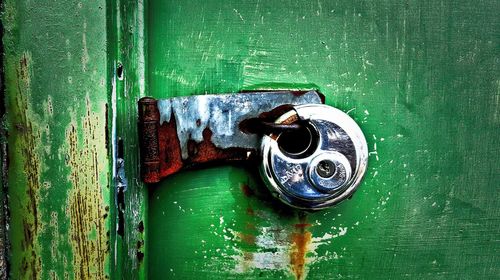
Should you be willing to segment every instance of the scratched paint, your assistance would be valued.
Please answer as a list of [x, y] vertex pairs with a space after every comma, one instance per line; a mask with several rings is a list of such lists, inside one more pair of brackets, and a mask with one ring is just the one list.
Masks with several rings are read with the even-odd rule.
[[[311, 84], [326, 95], [326, 103], [345, 111], [358, 122], [367, 136], [370, 162], [366, 178], [352, 198], [332, 209], [307, 214], [307, 226], [303, 232], [294, 226], [301, 223], [298, 215], [275, 204], [251, 167], [217, 167], [178, 174], [149, 190], [149, 234], [150, 276], [177, 278], [278, 279], [403, 278], [495, 278], [499, 271], [498, 244], [498, 200], [491, 196], [498, 184], [498, 98], [499, 49], [498, 38], [497, 1], [466, 1], [457, 6], [451, 1], [256, 1], [148, 1], [147, 78], [149, 95], [160, 98], [207, 93], [235, 92], [244, 89], [292, 88]], [[239, 187], [246, 182], [251, 188], [253, 196], [246, 196]], [[269, 231], [280, 231], [274, 240]], [[223, 227], [218, 223], [220, 216], [224, 221]]]
[[[290, 212], [285, 209], [280, 208], [281, 204], [276, 203], [274, 211], [269, 211], [273, 201], [266, 195], [266, 189], [260, 188], [252, 180], [239, 183], [231, 189], [232, 195], [242, 204], [231, 209], [218, 209], [216, 205], [223, 205], [229, 201], [227, 195], [232, 196], [223, 191], [210, 199], [210, 201], [218, 201], [213, 209], [209, 203], [201, 210], [198, 202], [194, 205], [182, 195], [200, 191], [209, 191], [211, 187], [191, 188], [180, 190], [173, 201], [166, 206], [157, 204], [163, 192], [154, 192], [158, 194], [151, 202], [153, 212], [157, 212], [162, 219], [171, 215], [178, 215], [189, 224], [196, 224], [195, 231], [208, 233], [201, 235], [187, 234], [192, 231], [184, 228], [182, 222], [171, 225], [169, 230], [175, 230], [191, 240], [192, 246], [179, 250], [170, 248], [181, 260], [192, 247], [191, 254], [205, 260], [203, 264], [198, 266], [200, 272], [217, 270], [221, 277], [234, 278], [261, 275], [265, 278], [282, 277], [293, 279], [306, 279], [317, 265], [332, 261], [342, 261], [345, 253], [344, 248], [332, 248], [332, 244], [347, 237], [349, 232], [357, 229], [363, 222], [358, 221], [350, 226], [335, 221], [343, 216], [337, 215], [315, 220], [311, 218], [317, 216], [301, 212]], [[159, 234], [168, 238], [168, 231], [158, 230]], [[233, 171], [238, 175], [230, 175], [237, 178], [241, 171]], [[328, 229], [321, 223], [329, 224]], [[225, 177], [226, 173], [220, 173], [221, 177]], [[158, 219], [154, 214], [152, 219]], [[202, 198], [200, 203], [205, 204]], [[189, 258], [185, 261], [190, 264]], [[182, 178], [184, 174], [178, 174]], [[171, 275], [175, 275], [175, 269]]]
[[[146, 94], [159, 98], [205, 93], [235, 92], [243, 89], [318, 88], [326, 95], [327, 103], [350, 113], [369, 135], [370, 171], [355, 197], [331, 210], [308, 214], [305, 231], [298, 231], [299, 215], [272, 203], [250, 168], [220, 167], [179, 174], [149, 191], [139, 182], [137, 154], [128, 153], [125, 170], [130, 183], [126, 199], [125, 236], [113, 238], [113, 275], [116, 279], [147, 277], [146, 263], [151, 277], [186, 278], [299, 278], [314, 279], [357, 278], [495, 278], [499, 273], [498, 240], [500, 204], [494, 195], [498, 184], [499, 84], [497, 0], [464, 1], [458, 5], [450, 1], [288, 1], [147, 1], [117, 1], [117, 7], [107, 7], [105, 1], [4, 1], [5, 72], [9, 155], [10, 238], [12, 245], [11, 278], [68, 278], [75, 273], [74, 263], [85, 263], [72, 237], [90, 238], [82, 243], [87, 249], [100, 243], [93, 225], [82, 219], [83, 234], [75, 234], [77, 222], [69, 209], [76, 209], [79, 198], [102, 191], [103, 206], [84, 212], [94, 218], [106, 212], [108, 182], [85, 188], [92, 180], [87, 173], [101, 167], [98, 178], [104, 180], [108, 167], [85, 160], [83, 169], [67, 164], [72, 156], [91, 153], [85, 139], [93, 139], [82, 124], [89, 110], [91, 127], [103, 127], [106, 113], [103, 108], [107, 100], [107, 45], [110, 61], [118, 60], [124, 67], [124, 77], [116, 83], [117, 136], [123, 138], [127, 151], [136, 151], [136, 100]], [[241, 192], [241, 184], [249, 184], [254, 195], [250, 197]], [[108, 266], [95, 263], [97, 252], [89, 259], [94, 269]], [[110, 26], [118, 29], [106, 34], [108, 10]], [[68, 139], [75, 139], [76, 149], [68, 149]], [[275, 242], [267, 232], [281, 231]], [[101, 203], [97, 201], [82, 202], [83, 208]], [[88, 271], [79, 273], [101, 275], [107, 272]], [[108, 229], [115, 223], [103, 218]], [[17, 76], [27, 68], [27, 78]], [[72, 189], [75, 181], [83, 188]], [[80, 179], [70, 180], [72, 172]], [[96, 135], [105, 143], [101, 131]]]
[[[339, 254], [336, 252], [327, 253], [320, 256], [317, 251], [323, 247], [328, 247], [334, 239], [347, 235], [348, 227], [333, 227], [322, 236], [314, 237], [310, 229], [320, 225], [308, 223], [308, 215], [300, 211], [297, 223], [284, 227], [275, 225], [279, 224], [278, 217], [271, 218], [263, 214], [261, 210], [256, 211], [251, 208], [247, 208], [247, 214], [254, 217], [258, 216], [261, 220], [269, 222], [270, 226], [257, 227], [253, 224], [249, 224], [243, 231], [239, 232], [232, 229], [230, 225], [222, 228], [220, 235], [224, 240], [231, 240], [241, 245], [234, 246], [228, 250], [223, 249], [218, 252], [235, 260], [234, 266], [230, 271], [237, 274], [243, 274], [253, 270], [271, 270], [282, 271], [288, 275], [292, 275], [296, 279], [306, 279], [310, 267], [317, 263], [339, 259]], [[352, 229], [356, 228], [360, 222], [352, 226]]]
[[105, 40], [106, 34], [101, 32], [106, 22], [104, 1], [92, 1], [87, 3], [42, 1], [31, 2], [3, 1], [2, 21], [4, 28], [4, 42], [5, 100], [7, 109], [8, 147], [9, 159], [7, 183], [8, 187], [10, 222], [8, 226], [10, 245], [9, 274], [12, 279], [104, 279], [109, 277], [109, 256], [110, 220], [107, 216], [110, 209], [109, 192], [109, 170], [106, 142], [106, 125], [107, 81]]
[[[16, 74], [17, 86], [16, 111], [20, 113], [16, 114], [17, 120], [15, 126], [16, 134], [20, 135], [14, 146], [14, 151], [20, 151], [19, 156], [11, 151], [9, 158], [17, 157], [23, 160], [19, 163], [26, 176], [23, 207], [27, 209], [26, 214], [21, 220], [23, 230], [24, 238], [21, 242], [21, 249], [23, 253], [21, 256], [21, 262], [25, 264], [24, 268], [19, 272], [19, 276], [25, 278], [35, 278], [40, 277], [41, 273], [40, 245], [37, 239], [39, 234], [43, 229], [39, 208], [40, 204], [40, 188], [42, 187], [41, 176], [42, 168], [41, 158], [42, 152], [39, 145], [42, 137], [42, 132], [40, 127], [44, 124], [36, 119], [28, 99], [31, 95], [32, 61], [32, 57], [29, 52], [25, 52], [21, 56], [15, 69]], [[13, 245], [13, 250], [17, 247]]]
[[146, 216], [146, 210], [148, 206], [147, 191], [140, 179], [140, 171], [137, 167], [140, 163], [138, 149], [139, 143], [137, 135], [137, 100], [146, 95], [147, 78], [145, 73], [147, 52], [145, 52], [146, 38], [146, 1], [140, 1], [118, 1], [109, 6], [107, 17], [109, 21], [108, 38], [108, 55], [114, 66], [110, 70], [114, 75], [110, 108], [113, 115], [112, 124], [113, 156], [117, 156], [117, 150], [119, 139], [125, 153], [123, 159], [125, 163], [123, 170], [128, 180], [127, 190], [123, 195], [124, 216], [121, 221], [116, 213], [112, 215], [116, 225], [120, 224], [124, 227], [123, 235], [111, 233], [112, 245], [112, 278], [119, 279], [148, 279], [146, 265], [148, 265], [147, 241], [148, 223]]
[[[102, 117], [91, 111], [90, 97], [86, 96], [86, 114], [72, 121], [66, 131], [67, 153], [67, 164], [70, 168], [70, 173], [68, 179], [72, 185], [68, 198], [66, 213], [70, 218], [70, 235], [73, 242], [72, 247], [75, 248], [73, 262], [75, 268], [74, 277], [78, 279], [104, 279], [106, 270], [109, 260], [107, 259], [110, 250], [109, 243], [109, 229], [106, 222], [109, 218], [109, 208], [105, 202], [109, 200], [109, 195], [103, 195], [103, 191], [98, 187], [106, 185], [108, 173], [102, 172], [106, 167], [106, 159], [107, 155], [106, 146], [101, 144], [106, 130], [105, 123]], [[79, 139], [79, 135], [85, 135], [85, 139]]]

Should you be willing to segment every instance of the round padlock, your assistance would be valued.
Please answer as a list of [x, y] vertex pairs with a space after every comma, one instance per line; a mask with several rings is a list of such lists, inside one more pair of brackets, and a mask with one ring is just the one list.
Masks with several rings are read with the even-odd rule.
[[323, 209], [334, 205], [350, 197], [359, 185], [366, 170], [368, 158], [368, 150], [366, 140], [361, 130], [354, 120], [345, 113], [333, 107], [321, 104], [299, 105], [279, 117], [274, 123], [281, 124], [301, 123], [300, 129], [282, 132], [278, 134], [264, 135], [261, 142], [262, 162], [260, 169], [264, 181], [274, 196], [292, 207], [311, 210]]

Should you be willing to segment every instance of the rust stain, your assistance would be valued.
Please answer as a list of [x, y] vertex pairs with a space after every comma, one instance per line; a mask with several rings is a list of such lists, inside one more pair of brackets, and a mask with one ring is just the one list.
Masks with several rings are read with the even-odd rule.
[[304, 216], [301, 222], [295, 225], [295, 232], [291, 233], [291, 238], [292, 244], [290, 254], [290, 261], [291, 269], [295, 276], [297, 280], [305, 279], [306, 275], [306, 265], [307, 261], [306, 256], [308, 252], [308, 247], [311, 242], [312, 238], [312, 234], [306, 229], [312, 225], [304, 222], [305, 218]]
[[[171, 118], [171, 122], [165, 123], [161, 125], [158, 129], [158, 141], [160, 152], [159, 156], [160, 172], [160, 177], [165, 177], [169, 175], [179, 171], [183, 166], [180, 142], [177, 136], [177, 127], [174, 114], [172, 114]], [[166, 147], [161, 144], [165, 143]], [[157, 177], [157, 181], [161, 179]]]
[[256, 236], [252, 234], [242, 233], [243, 232], [238, 232], [238, 236], [242, 242], [247, 244], [250, 245], [255, 245], [256, 243]]
[[[299, 211], [294, 213], [299, 216], [297, 218], [289, 217], [294, 220], [291, 224], [281, 214], [271, 215], [265, 215], [261, 214], [262, 210], [255, 209], [249, 206], [246, 209], [247, 220], [245, 219], [245, 228], [241, 231], [237, 231], [230, 228], [224, 229], [232, 235], [224, 235], [224, 240], [230, 240], [235, 241], [232, 246], [232, 258], [237, 261], [232, 271], [233, 273], [242, 274], [252, 271], [281, 271], [293, 278], [297, 280], [302, 280], [307, 278], [310, 265], [320, 260], [316, 251], [318, 247], [334, 236], [328, 233], [321, 237], [313, 237], [311, 229], [315, 224], [308, 221], [307, 213]], [[335, 252], [333, 257], [327, 257], [321, 256], [321, 260], [326, 260], [335, 259], [337, 256]], [[243, 184], [239, 184], [242, 190]], [[242, 211], [246, 211], [243, 207]]]
[[[246, 184], [241, 184], [240, 186], [241, 190], [246, 197], [251, 197], [255, 195], [255, 193], [253, 189], [248, 186], [250, 185]], [[253, 213], [253, 210], [252, 211]]]
[[237, 161], [247, 159], [247, 152], [252, 151], [244, 148], [235, 147], [225, 148], [226, 149], [218, 148], [211, 140], [213, 133], [208, 126], [202, 131], [203, 139], [200, 143], [190, 139], [187, 144], [189, 157], [186, 161], [189, 165], [202, 164], [213, 161]]
[[[106, 279], [106, 263], [109, 253], [109, 245], [107, 235], [106, 215], [107, 210], [102, 192], [107, 184], [106, 153], [106, 148], [103, 144], [105, 140], [105, 116], [99, 117], [98, 113], [91, 112], [91, 106], [88, 96], [86, 102], [86, 115], [79, 121], [73, 119], [66, 132], [67, 148], [67, 164], [70, 168], [69, 180], [73, 186], [69, 195], [67, 212], [70, 217], [70, 234], [72, 242], [73, 252], [74, 275], [76, 279]], [[104, 107], [101, 112], [106, 112]]]
[[246, 211], [247, 215], [251, 216], [255, 216], [255, 212], [253, 208], [249, 207], [248, 206]]
[[[154, 183], [158, 182], [163, 178], [173, 174], [184, 168], [189, 168], [194, 167], [212, 162], [240, 161], [254, 158], [256, 154], [254, 149], [249, 149], [240, 147], [220, 148], [215, 145], [212, 141], [212, 137], [213, 133], [209, 127], [205, 127], [202, 132], [203, 140], [198, 142], [193, 139], [187, 140], [187, 148], [188, 158], [183, 159], [181, 144], [177, 132], [176, 116], [172, 111], [169, 122], [160, 123], [159, 112], [157, 106], [157, 101], [151, 98], [142, 98], [139, 102], [139, 113], [141, 160], [142, 164], [141, 171], [144, 182], [149, 183]], [[197, 126], [201, 126], [201, 120], [196, 120]]]
[[22, 153], [23, 168], [26, 179], [26, 194], [27, 198], [25, 208], [27, 212], [22, 221], [24, 238], [22, 239], [21, 246], [23, 253], [20, 275], [25, 278], [31, 278], [35, 279], [40, 277], [41, 267], [41, 261], [37, 239], [37, 235], [42, 229], [38, 208], [40, 197], [39, 192], [41, 185], [40, 177], [42, 170], [40, 156], [41, 152], [40, 148], [41, 132], [36, 121], [33, 121], [31, 105], [29, 99], [31, 92], [31, 55], [25, 52], [21, 57], [18, 67], [16, 68], [17, 82], [17, 109], [12, 111], [16, 113], [17, 122], [15, 126], [17, 139], [16, 148]]
[[254, 262], [254, 256], [253, 252], [248, 252], [246, 251], [242, 253], [242, 257], [241, 266], [240, 268], [241, 272], [245, 272], [251, 270], [253, 262]]
[[[247, 222], [245, 228], [245, 229], [255, 231], [257, 231], [257, 228], [255, 224], [253, 223]], [[250, 207], [249, 209], [251, 209]]]
[[309, 223], [297, 223], [299, 224], [295, 224], [294, 227], [297, 229], [304, 229], [313, 225]]
[[[160, 128], [158, 123], [160, 118], [156, 99], [145, 97], [138, 101], [139, 125], [139, 129], [141, 132], [139, 135], [140, 145], [141, 165], [141, 176], [145, 183], [151, 183], [158, 182], [160, 179], [160, 148], [159, 143], [161, 143], [163, 135], [170, 135], [171, 133], [175, 133], [175, 123]], [[170, 155], [169, 153], [175, 153], [177, 149], [171, 149], [164, 152], [169, 156], [173, 156], [171, 162], [169, 160], [166, 172], [174, 172], [182, 167], [177, 161], [180, 155], [174, 154]], [[169, 144], [177, 146], [179, 143], [173, 143], [174, 138]], [[163, 131], [165, 133], [159, 133]]]

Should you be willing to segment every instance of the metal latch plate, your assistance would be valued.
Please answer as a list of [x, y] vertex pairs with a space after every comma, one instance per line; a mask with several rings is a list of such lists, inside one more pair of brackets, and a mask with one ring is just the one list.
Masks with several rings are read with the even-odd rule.
[[250, 133], [243, 132], [240, 126], [244, 120], [256, 118], [286, 105], [319, 104], [324, 103], [324, 96], [315, 90], [309, 91], [276, 91], [250, 92], [234, 94], [205, 95], [181, 97], [157, 100], [149, 97], [142, 98], [139, 102], [139, 119], [142, 171], [143, 181], [147, 183], [155, 183], [168, 176], [186, 168], [209, 162], [227, 161], [250, 160], [257, 157], [260, 144], [260, 136]]

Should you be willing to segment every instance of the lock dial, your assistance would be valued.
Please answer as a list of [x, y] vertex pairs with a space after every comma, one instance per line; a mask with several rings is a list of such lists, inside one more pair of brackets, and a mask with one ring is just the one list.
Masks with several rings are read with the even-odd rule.
[[354, 120], [343, 112], [333, 107], [321, 104], [309, 104], [296, 106], [276, 120], [276, 124], [283, 124], [302, 123], [302, 129], [274, 134], [264, 135], [261, 142], [262, 162], [260, 169], [264, 181], [273, 194], [288, 205], [301, 209], [318, 210], [337, 204], [352, 195], [360, 183], [367, 167], [368, 151], [366, 140], [361, 130]]

